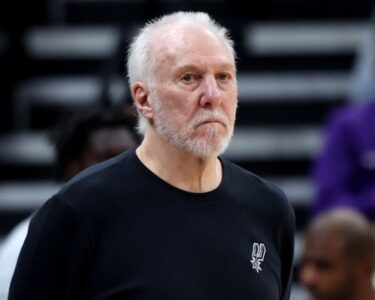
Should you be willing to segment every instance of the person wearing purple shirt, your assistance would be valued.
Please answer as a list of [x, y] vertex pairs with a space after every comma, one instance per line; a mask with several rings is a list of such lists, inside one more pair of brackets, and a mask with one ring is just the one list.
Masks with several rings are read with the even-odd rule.
[[312, 170], [313, 181], [317, 191], [316, 198], [312, 204], [312, 213], [315, 215], [338, 206], [350, 207], [359, 211], [366, 215], [371, 220], [375, 220], [375, 99], [360, 105], [348, 105], [336, 110], [329, 116], [326, 131], [326, 140], [323, 148], [314, 162]]

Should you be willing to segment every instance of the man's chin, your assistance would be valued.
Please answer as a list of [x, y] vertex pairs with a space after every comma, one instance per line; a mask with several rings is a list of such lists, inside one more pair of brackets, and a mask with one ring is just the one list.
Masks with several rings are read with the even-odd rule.
[[217, 139], [213, 140], [202, 139], [201, 141], [197, 141], [190, 143], [189, 142], [188, 151], [192, 152], [196, 156], [204, 158], [215, 157], [219, 156], [226, 150], [228, 143], [227, 141], [222, 139], [218, 140]]

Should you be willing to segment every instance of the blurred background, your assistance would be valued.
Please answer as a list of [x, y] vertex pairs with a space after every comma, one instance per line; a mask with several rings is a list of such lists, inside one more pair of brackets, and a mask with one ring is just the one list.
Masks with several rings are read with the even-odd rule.
[[305, 227], [310, 218], [309, 207], [316, 191], [310, 178], [312, 162], [322, 146], [325, 119], [333, 109], [349, 102], [364, 99], [374, 91], [372, 74], [375, 64], [371, 62], [373, 33], [372, 13], [374, 2], [369, 0], [253, 0], [248, 2], [223, 0], [165, 0], [161, 1], [135, 0], [35, 0], [31, 1], [7, 1], [0, 6], [0, 242], [19, 221], [26, 217], [57, 191], [60, 185], [53, 180], [54, 149], [47, 136], [68, 109], [89, 107], [101, 101], [109, 101], [114, 104], [131, 102], [125, 76], [124, 62], [127, 45], [141, 24], [161, 14], [177, 10], [198, 10], [208, 12], [220, 23], [230, 30], [238, 56], [239, 108], [237, 126], [233, 140], [225, 155], [233, 161], [259, 175], [272, 180], [284, 190], [295, 211], [297, 222], [295, 266], [296, 271], [292, 299], [306, 299], [305, 293], [297, 278]]

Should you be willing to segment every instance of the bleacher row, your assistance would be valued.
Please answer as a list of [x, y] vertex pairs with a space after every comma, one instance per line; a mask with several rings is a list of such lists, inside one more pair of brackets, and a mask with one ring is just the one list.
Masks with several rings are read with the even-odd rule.
[[[337, 1], [291, 0], [255, 1], [247, 11], [243, 5], [235, 5], [223, 0], [180, 1], [80, 0], [54, 1], [49, 8], [50, 19], [26, 27], [19, 38], [25, 64], [26, 70], [18, 77], [14, 75], [10, 92], [1, 86], [1, 95], [10, 95], [8, 105], [4, 105], [9, 123], [6, 130], [0, 130], [0, 236], [4, 237], [15, 224], [39, 206], [60, 187], [52, 181], [51, 172], [54, 159], [53, 149], [48, 140], [48, 130], [54, 125], [62, 108], [92, 105], [100, 100], [103, 87], [108, 84], [112, 102], [130, 101], [123, 65], [126, 46], [140, 23], [160, 13], [177, 9], [195, 9], [208, 11], [220, 22], [231, 29], [238, 53], [239, 112], [237, 118], [237, 128], [232, 142], [225, 155], [239, 164], [260, 175], [270, 179], [283, 188], [296, 212], [297, 222], [296, 267], [299, 261], [304, 227], [308, 219], [308, 207], [314, 196], [314, 188], [309, 179], [309, 170], [312, 159], [319, 150], [323, 139], [322, 124], [328, 112], [333, 108], [346, 102], [351, 86], [351, 71], [358, 46], [369, 30], [368, 22], [372, 1]], [[0, 28], [0, 67], [12, 50], [7, 31]]]

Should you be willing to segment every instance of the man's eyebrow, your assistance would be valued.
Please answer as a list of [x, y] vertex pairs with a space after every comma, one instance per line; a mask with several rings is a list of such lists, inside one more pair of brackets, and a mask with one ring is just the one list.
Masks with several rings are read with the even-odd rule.
[[198, 66], [190, 64], [186, 64], [188, 65], [182, 65], [178, 67], [177, 68], [177, 72], [182, 72], [189, 71], [193, 70], [196, 71], [200, 69]]

